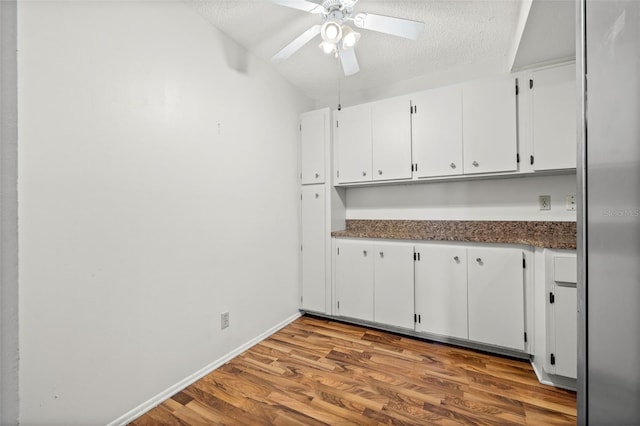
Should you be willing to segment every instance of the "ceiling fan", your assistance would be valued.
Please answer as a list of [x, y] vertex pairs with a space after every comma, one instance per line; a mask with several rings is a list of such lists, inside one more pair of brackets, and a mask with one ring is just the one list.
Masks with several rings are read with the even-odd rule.
[[271, 58], [273, 62], [281, 62], [288, 58], [318, 35], [323, 39], [319, 46], [326, 54], [335, 54], [340, 60], [343, 71], [347, 76], [355, 74], [360, 70], [354, 48], [361, 35], [346, 23], [353, 23], [354, 27], [380, 32], [410, 39], [416, 40], [425, 27], [424, 22], [369, 13], [354, 13], [353, 8], [359, 0], [325, 0], [320, 4], [305, 0], [270, 0], [275, 4], [320, 15], [322, 23], [314, 25], [295, 39]]

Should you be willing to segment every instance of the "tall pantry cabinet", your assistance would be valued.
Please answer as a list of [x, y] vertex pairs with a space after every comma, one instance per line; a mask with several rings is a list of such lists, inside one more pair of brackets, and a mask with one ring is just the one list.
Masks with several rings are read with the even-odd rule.
[[301, 288], [300, 307], [306, 311], [331, 314], [331, 276], [331, 231], [345, 228], [345, 202], [344, 189], [334, 188], [331, 181], [332, 172], [331, 115], [329, 108], [300, 114], [299, 133], [300, 223]]

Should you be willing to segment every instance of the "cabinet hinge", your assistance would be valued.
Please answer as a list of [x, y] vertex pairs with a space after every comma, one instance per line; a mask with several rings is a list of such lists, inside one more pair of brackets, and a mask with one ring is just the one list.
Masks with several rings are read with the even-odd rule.
[[411, 167], [411, 172], [414, 172], [414, 165], [412, 162]]
[[422, 315], [418, 314], [418, 323], [421, 324], [421, 316]]
[[337, 176], [339, 179], [339, 169], [337, 172]]
[[518, 152], [516, 155], [517, 164], [518, 163], [520, 163], [520, 156]]
[[413, 114], [413, 106], [410, 105], [410, 114]]
[[555, 365], [556, 361], [555, 359], [555, 355], [553, 354], [554, 353], [550, 354], [550, 361], [551, 365]]
[[530, 155], [530, 164], [533, 165], [534, 163], [534, 156], [532, 155]]
[[549, 295], [549, 302], [550, 304], [554, 304], [555, 302], [555, 296], [553, 292], [550, 292]]
[[339, 128], [339, 122], [340, 121], [336, 120], [336, 127]]
[[417, 314], [414, 313], [414, 323], [417, 323]]
[[337, 302], [337, 308], [339, 309], [340, 308], [340, 304], [338, 300]]
[[529, 88], [532, 89], [533, 87], [533, 81], [531, 78], [529, 81]]
[[339, 256], [340, 255], [339, 246], [337, 249], [337, 255]]
[[524, 336], [524, 341], [526, 344], [528, 340], [527, 336], [527, 333], [525, 331]]
[[518, 94], [519, 96], [519, 87], [516, 83], [515, 90], [516, 97]]
[[414, 261], [420, 261], [420, 253], [418, 252], [414, 252], [413, 255]]
[[526, 269], [526, 259], [523, 258], [522, 263], [523, 269]]
[[415, 163], [414, 166], [414, 167], [415, 170], [413, 171], [417, 172], [418, 170], [418, 163]]

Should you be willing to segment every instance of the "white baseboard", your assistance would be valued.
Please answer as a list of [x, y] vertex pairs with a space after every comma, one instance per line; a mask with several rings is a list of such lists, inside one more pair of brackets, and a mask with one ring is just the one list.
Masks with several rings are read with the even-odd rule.
[[531, 365], [534, 371], [539, 382], [542, 384], [560, 388], [573, 391], [576, 391], [577, 387], [577, 383], [576, 379], [554, 375], [550, 375], [542, 370], [531, 360]]
[[126, 425], [144, 414], [148, 411], [203, 377], [210, 373], [222, 365], [278, 331], [302, 316], [301, 312], [296, 313], [258, 336], [194, 373], [138, 406], [108, 424], [107, 426], [119, 426]]

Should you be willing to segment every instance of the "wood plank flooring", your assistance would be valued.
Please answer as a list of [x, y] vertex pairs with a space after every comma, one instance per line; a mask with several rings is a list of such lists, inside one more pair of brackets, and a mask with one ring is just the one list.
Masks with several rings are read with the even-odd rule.
[[174, 396], [130, 424], [136, 426], [159, 425], [447, 425], [576, 425], [576, 393], [539, 384], [529, 363], [436, 343], [431, 343], [380, 331], [306, 316], [297, 320]]

